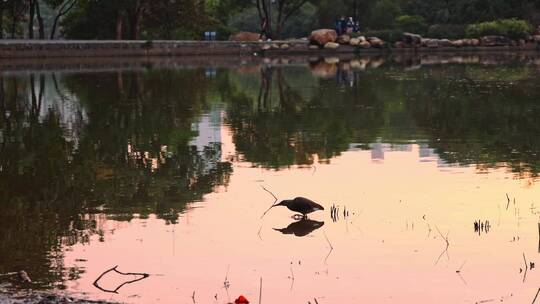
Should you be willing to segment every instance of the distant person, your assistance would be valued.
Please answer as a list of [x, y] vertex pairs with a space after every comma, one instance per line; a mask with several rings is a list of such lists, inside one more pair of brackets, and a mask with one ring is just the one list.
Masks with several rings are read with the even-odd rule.
[[346, 26], [345, 31], [347, 34], [351, 34], [353, 32], [354, 26], [355, 25], [354, 21], [352, 17], [349, 17], [346, 23]]
[[341, 23], [340, 19], [336, 18], [334, 22], [334, 28], [337, 34], [340, 35], [341, 35]]
[[270, 39], [268, 29], [268, 23], [266, 17], [263, 17], [261, 21], [261, 31], [260, 33], [259, 40], [263, 41], [261, 40], [265, 39]]
[[358, 21], [357, 20], [354, 24], [353, 32], [355, 33], [359, 33], [360, 31], [360, 26]]
[[340, 19], [340, 29], [339, 33], [340, 35], [345, 33], [346, 32], [347, 22], [347, 21], [343, 15]]

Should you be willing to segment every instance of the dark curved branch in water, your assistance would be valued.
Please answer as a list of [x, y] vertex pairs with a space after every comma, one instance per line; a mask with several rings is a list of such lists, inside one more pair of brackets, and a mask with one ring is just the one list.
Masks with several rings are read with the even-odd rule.
[[[117, 265], [102, 273], [93, 283], [94, 286], [100, 290], [104, 292], [113, 293], [118, 294], [118, 290], [119, 290], [124, 286], [135, 282], [140, 281], [150, 276], [149, 274], [145, 273], [125, 273], [118, 270], [117, 269]], [[100, 286], [98, 283], [101, 278], [108, 273], [113, 271], [122, 275], [138, 275], [142, 277], [133, 280], [127, 281], [119, 285], [116, 289], [112, 290], [106, 289]]]
[[265, 211], [261, 217], [261, 219], [265, 216], [267, 212], [275, 206], [275, 204], [278, 200], [278, 199], [272, 192], [268, 190], [263, 186], [261, 184], [261, 188], [265, 191], [272, 195], [274, 198], [275, 199], [271, 206]]

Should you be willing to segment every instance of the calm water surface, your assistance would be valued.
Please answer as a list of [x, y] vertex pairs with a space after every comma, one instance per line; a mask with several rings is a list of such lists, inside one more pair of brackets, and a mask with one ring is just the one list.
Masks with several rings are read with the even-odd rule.
[[[80, 297], [132, 303], [229, 303], [241, 294], [258, 304], [262, 277], [262, 303], [342, 303], [474, 303], [481, 302], [530, 303], [538, 290], [540, 195], [538, 176], [540, 169], [540, 60], [530, 59], [468, 57], [362, 58], [338, 62], [332, 58], [316, 61], [272, 60], [218, 67], [164, 68], [156, 67], [76, 70], [20, 69], [3, 72], [0, 80], [0, 274], [25, 269], [34, 281], [32, 288], [50, 289]], [[311, 214], [309, 221], [296, 221], [288, 209], [273, 208], [262, 220], [261, 215], [275, 200], [261, 185], [282, 199], [304, 196], [321, 203], [327, 209]], [[107, 293], [92, 284], [101, 273], [117, 264], [120, 271], [149, 273], [148, 278], [122, 286], [116, 293]], [[123, 283], [140, 277], [111, 272], [98, 281], [102, 289], [113, 290]], [[1, 276], [0, 283], [12, 283], [8, 276]]]

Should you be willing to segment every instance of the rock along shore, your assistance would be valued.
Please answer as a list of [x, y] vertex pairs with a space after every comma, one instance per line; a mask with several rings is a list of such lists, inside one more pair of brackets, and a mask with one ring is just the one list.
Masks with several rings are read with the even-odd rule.
[[[363, 48], [356, 45], [344, 45], [332, 44], [325, 48], [316, 48], [307, 40], [293, 40], [264, 42], [256, 41], [96, 41], [58, 40], [53, 41], [41, 40], [0, 40], [0, 59], [5, 58], [41, 58], [94, 57], [116, 57], [175, 56], [201, 56], [224, 55], [248, 56], [255, 55], [310, 55], [396, 52], [394, 53], [411, 52], [425, 53], [446, 52], [495, 52], [518, 51], [533, 51], [538, 50], [537, 44], [489, 46], [470, 46], [458, 47], [452, 46], [426, 47], [379, 47]], [[371, 44], [381, 42], [371, 39]]]

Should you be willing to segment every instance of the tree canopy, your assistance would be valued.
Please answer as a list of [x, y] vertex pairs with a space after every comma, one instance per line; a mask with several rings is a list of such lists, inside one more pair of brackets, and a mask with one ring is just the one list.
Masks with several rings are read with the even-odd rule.
[[516, 18], [526, 20], [535, 25], [540, 24], [540, 0], [351, 0], [204, 0], [0, 0], [0, 38], [52, 39], [56, 38], [85, 39], [202, 39], [204, 31], [216, 31], [219, 39], [226, 39], [232, 33], [239, 31], [248, 31], [259, 32], [264, 23], [271, 35], [276, 38], [299, 37], [307, 35], [312, 29], [332, 27], [336, 18], [349, 16], [359, 21], [362, 29], [374, 30], [389, 29], [426, 29], [430, 26], [442, 26], [447, 29], [456, 29], [456, 25], [463, 26], [474, 23], [503, 19]]

